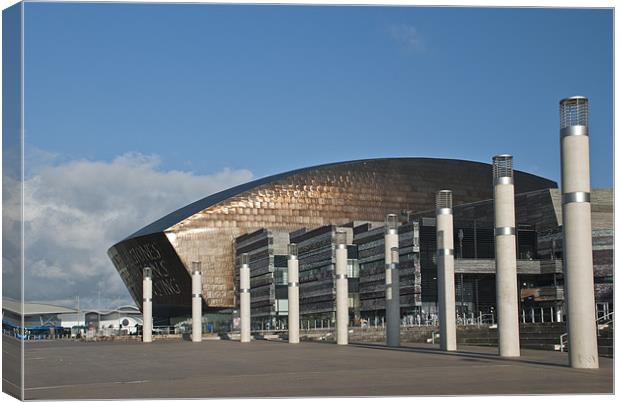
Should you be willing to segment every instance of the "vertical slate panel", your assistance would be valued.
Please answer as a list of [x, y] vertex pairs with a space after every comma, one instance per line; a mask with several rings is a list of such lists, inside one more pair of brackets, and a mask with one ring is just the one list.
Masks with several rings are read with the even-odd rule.
[[167, 325], [167, 318], [187, 314], [191, 311], [191, 278], [187, 268], [183, 264], [163, 233], [157, 234], [130, 239], [113, 247], [108, 250], [108, 256], [113, 262], [134, 301], [141, 309], [142, 305], [142, 289], [143, 269], [147, 267], [152, 268], [153, 276], [153, 312], [155, 325]]

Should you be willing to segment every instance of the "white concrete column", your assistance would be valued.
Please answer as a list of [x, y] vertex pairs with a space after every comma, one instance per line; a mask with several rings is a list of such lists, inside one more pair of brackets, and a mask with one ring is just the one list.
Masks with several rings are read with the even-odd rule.
[[399, 260], [399, 249], [395, 246], [391, 251], [391, 262], [389, 271], [391, 275], [391, 283], [392, 303], [388, 320], [390, 331], [396, 338], [391, 346], [400, 346], [400, 328], [401, 322], [400, 305], [400, 301], [399, 297], [400, 293], [400, 283]]
[[348, 345], [348, 326], [349, 320], [348, 297], [347, 261], [347, 251], [346, 232], [340, 231], [336, 233], [336, 247], [335, 254], [336, 264], [335, 268], [336, 282], [336, 323], [337, 345]]
[[202, 287], [201, 262], [192, 262], [192, 342], [202, 342]]
[[509, 357], [520, 357], [519, 320], [518, 314], [519, 304], [519, 291], [517, 279], [516, 260], [516, 235], [512, 155], [498, 155], [493, 157], [494, 197], [495, 225], [496, 290], [498, 321], [499, 352], [500, 356]]
[[288, 257], [288, 333], [289, 343], [299, 343], [299, 279], [298, 256], [297, 244], [289, 244], [288, 249], [289, 254]]
[[142, 291], [143, 295], [143, 310], [142, 308], [143, 316], [143, 342], [148, 343], [152, 342], [152, 273], [152, 269], [147, 267], [143, 271], [143, 287]]
[[437, 268], [439, 323], [440, 327], [440, 348], [445, 351], [453, 351], [457, 350], [456, 334], [456, 312], [455, 289], [454, 260], [452, 200], [452, 192], [449, 190], [440, 190], [436, 196], [436, 223], [437, 245]]
[[251, 306], [250, 283], [250, 275], [249, 258], [248, 254], [245, 253], [241, 255], [240, 278], [240, 341], [243, 343], [250, 342], [251, 338]]
[[588, 99], [584, 97], [570, 97], [560, 101], [560, 124], [562, 193], [563, 243], [563, 254], [565, 297], [567, 312], [567, 319], [569, 358], [570, 366], [574, 368], [599, 368], [598, 355], [595, 301], [594, 294], [590, 191], [588, 112]]
[[386, 218], [384, 244], [385, 242], [385, 282], [386, 286], [385, 291], [385, 317], [386, 339], [386, 344], [392, 347], [396, 347], [400, 346], [400, 308], [398, 274], [397, 266], [398, 262], [393, 260], [394, 255], [399, 255], [392, 252], [393, 249], [398, 250], [398, 243], [397, 218], [395, 214], [388, 214]]

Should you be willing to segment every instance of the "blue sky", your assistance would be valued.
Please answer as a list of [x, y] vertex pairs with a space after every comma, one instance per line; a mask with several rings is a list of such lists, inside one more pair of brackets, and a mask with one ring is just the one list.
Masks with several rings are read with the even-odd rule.
[[582, 94], [590, 98], [591, 169], [593, 187], [612, 186], [612, 14], [610, 10], [276, 6], [32, 3], [25, 4], [25, 131], [27, 176], [24, 187], [25, 298], [71, 306], [79, 294], [82, 307], [113, 307], [134, 303], [105, 252], [110, 246], [158, 218], [204, 196], [262, 176], [323, 163], [375, 157], [413, 156], [453, 158], [489, 162], [494, 154], [513, 153], [516, 168], [559, 181], [559, 99]]
[[320, 163], [372, 157], [417, 156], [458, 158], [487, 162], [496, 153], [513, 153], [516, 168], [559, 180], [558, 100], [576, 94], [590, 97], [592, 186], [612, 186], [612, 11], [602, 10], [378, 7], [258, 6], [28, 3], [25, 16], [26, 144], [54, 154], [56, 160], [111, 160], [130, 151], [161, 157], [160, 169], [209, 174], [225, 168], [249, 170], [257, 177]]

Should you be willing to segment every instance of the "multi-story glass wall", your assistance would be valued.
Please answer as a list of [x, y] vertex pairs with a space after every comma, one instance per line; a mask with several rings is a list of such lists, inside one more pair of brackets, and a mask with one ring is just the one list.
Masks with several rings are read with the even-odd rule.
[[286, 247], [288, 243], [288, 232], [278, 232], [265, 229], [260, 230], [238, 237], [235, 241], [236, 267], [235, 273], [236, 304], [239, 308], [239, 279], [240, 257], [243, 253], [247, 253], [249, 257], [250, 273], [251, 319], [253, 329], [273, 329], [284, 328], [288, 314], [287, 291]]
[[[385, 282], [384, 227], [380, 224], [365, 223], [354, 228], [354, 243], [358, 245], [359, 268], [360, 275], [359, 282], [360, 313], [363, 324], [376, 325], [383, 322], [385, 314]], [[418, 222], [408, 222], [399, 226], [399, 272], [401, 317], [406, 322], [413, 322], [420, 311], [422, 300], [419, 227]]]
[[[299, 252], [300, 312], [303, 327], [330, 326], [335, 325], [336, 299], [335, 261], [336, 239], [336, 232], [340, 230], [349, 232], [347, 238], [352, 240], [352, 227], [338, 227], [334, 225], [328, 225], [311, 230], [303, 229], [290, 233], [291, 242], [297, 244]], [[350, 319], [355, 320], [359, 315], [359, 297], [357, 292], [359, 272], [357, 261], [357, 248], [353, 245], [347, 245], [348, 264], [349, 300]]]

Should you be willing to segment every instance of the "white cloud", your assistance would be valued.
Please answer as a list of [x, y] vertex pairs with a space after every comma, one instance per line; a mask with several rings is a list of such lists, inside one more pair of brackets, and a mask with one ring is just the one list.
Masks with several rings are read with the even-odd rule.
[[25, 286], [26, 300], [71, 304], [78, 293], [83, 307], [97, 307], [98, 289], [101, 289], [101, 307], [115, 307], [121, 304], [132, 304], [130, 296], [106, 253], [109, 247], [149, 223], [189, 203], [213, 193], [250, 180], [253, 174], [249, 171], [225, 169], [214, 174], [202, 176], [177, 170], [165, 171], [159, 169], [160, 161], [159, 157], [133, 153], [118, 156], [113, 162], [78, 160], [54, 165], [42, 165], [25, 181], [24, 196], [24, 222], [26, 247]]
[[2, 219], [3, 230], [2, 243], [2, 283], [3, 297], [9, 297], [15, 299], [21, 299], [21, 204], [21, 192], [20, 179], [15, 177], [15, 171], [11, 172], [5, 167], [3, 170]]
[[407, 24], [396, 24], [388, 27], [388, 31], [393, 39], [409, 50], [416, 50], [416, 51], [424, 49], [424, 43], [422, 38], [415, 27]]

